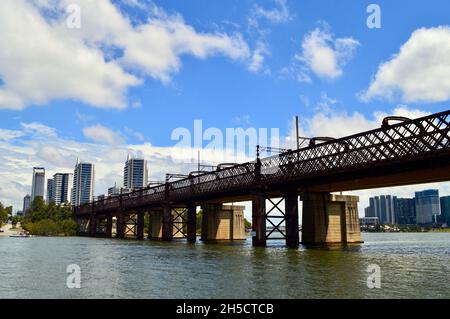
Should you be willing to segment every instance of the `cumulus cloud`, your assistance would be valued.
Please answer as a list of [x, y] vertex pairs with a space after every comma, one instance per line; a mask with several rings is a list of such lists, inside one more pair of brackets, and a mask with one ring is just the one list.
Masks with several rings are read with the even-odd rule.
[[[191, 55], [202, 60], [214, 55], [222, 55], [234, 60], [246, 60], [250, 55], [248, 46], [240, 34], [210, 33], [199, 32], [185, 22], [179, 14], [166, 14], [162, 9], [155, 6], [147, 15], [145, 22], [135, 24], [109, 0], [99, 1], [81, 0], [77, 1], [82, 13], [82, 25], [80, 29], [67, 29], [65, 9], [73, 1], [67, 0], [44, 1], [40, 0], [5, 0], [0, 2], [0, 47], [5, 49], [0, 51], [0, 108], [22, 109], [31, 104], [44, 104], [52, 100], [67, 99], [77, 100], [96, 107], [123, 108], [128, 106], [127, 93], [130, 88], [142, 84], [145, 76], [168, 84], [172, 75], [180, 70], [182, 55]], [[127, 1], [132, 5], [138, 3], [134, 1]]]
[[98, 124], [96, 125], [90, 126], [83, 129], [83, 133], [85, 137], [97, 143], [103, 144], [114, 145], [119, 145], [124, 143], [125, 141], [124, 137], [119, 133], [115, 132], [112, 130], [102, 125]]
[[360, 95], [362, 99], [366, 101], [374, 99], [396, 100], [400, 100], [404, 102], [441, 102], [450, 100], [450, 26], [439, 26], [441, 27], [423, 28], [414, 31], [406, 43], [402, 45], [399, 52], [388, 61], [380, 65], [376, 74], [368, 89]]
[[302, 42], [302, 51], [295, 56], [295, 60], [300, 63], [296, 76], [299, 81], [306, 82], [311, 82], [310, 73], [314, 73], [317, 77], [325, 79], [335, 79], [339, 77], [343, 74], [343, 68], [353, 56], [355, 51], [360, 42], [350, 37], [342, 38], [334, 38], [326, 24], [306, 34]]

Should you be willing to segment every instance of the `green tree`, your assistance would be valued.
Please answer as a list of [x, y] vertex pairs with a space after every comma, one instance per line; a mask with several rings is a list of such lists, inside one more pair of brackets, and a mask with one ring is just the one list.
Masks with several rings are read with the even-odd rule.
[[250, 223], [245, 217], [244, 220], [245, 229], [251, 229], [252, 227], [251, 221]]
[[11, 222], [14, 229], [18, 223], [21, 222], [22, 218], [19, 216], [13, 216], [9, 219], [11, 219]]
[[0, 203], [0, 227], [2, 227], [2, 225], [7, 223], [9, 219], [10, 215], [11, 210], [12, 212], [12, 207], [10, 210], [10, 207], [6, 208], [4, 207], [2, 203]]
[[202, 216], [203, 214], [201, 210], [197, 213], [196, 228], [196, 233], [199, 234], [201, 233], [202, 221]]
[[76, 234], [77, 224], [73, 218], [70, 206], [64, 205], [59, 206], [52, 202], [47, 205], [41, 197], [37, 197], [33, 202], [29, 210], [21, 223], [22, 227], [23, 228], [32, 234], [37, 235], [44, 236], [67, 235], [72, 235]]

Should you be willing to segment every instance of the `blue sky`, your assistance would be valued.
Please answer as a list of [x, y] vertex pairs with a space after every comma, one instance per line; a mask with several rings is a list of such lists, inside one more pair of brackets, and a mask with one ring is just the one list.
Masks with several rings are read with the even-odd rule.
[[[15, 166], [36, 164], [47, 165], [50, 171], [68, 169], [80, 146], [80, 151], [88, 145], [123, 150], [147, 142], [156, 147], [172, 147], [171, 132], [178, 127], [192, 128], [194, 119], [202, 119], [205, 126], [223, 129], [236, 126], [278, 128], [284, 137], [291, 133], [290, 121], [294, 115], [299, 115], [303, 123], [309, 123], [301, 130], [306, 134], [322, 133], [310, 123], [318, 114], [325, 118], [324, 134], [337, 136], [378, 124], [377, 114], [389, 114], [400, 111], [410, 116], [447, 110], [450, 97], [449, 52], [450, 2], [444, 0], [416, 1], [353, 1], [349, 0], [293, 1], [272, 0], [262, 1], [239, 0], [215, 1], [137, 1], [133, 0], [99, 1], [105, 10], [95, 12], [97, 4], [79, 1], [81, 9], [81, 29], [60, 31], [65, 22], [64, 6], [75, 1], [2, 1], [0, 10], [9, 15], [17, 15], [16, 20], [1, 23], [0, 46], [4, 63], [0, 62], [0, 125], [4, 150], [14, 147]], [[52, 53], [70, 49], [69, 55], [80, 48], [91, 54], [100, 54], [100, 62], [115, 62], [115, 69], [100, 63], [86, 64], [75, 56], [62, 60], [52, 58]], [[49, 155], [40, 157], [41, 149], [33, 148], [30, 143], [57, 147], [56, 139], [63, 144], [74, 143], [73, 152], [54, 150], [49, 157], [62, 159], [60, 164], [48, 160]], [[367, 6], [375, 2], [381, 9], [381, 29], [367, 28]], [[27, 173], [15, 186], [15, 195], [0, 194], [16, 203], [31, 182], [31, 174]], [[41, 24], [34, 27], [21, 20], [21, 9], [44, 19]], [[167, 38], [154, 37], [154, 31], [142, 32], [148, 24], [153, 27], [152, 21], [169, 33]], [[19, 37], [31, 41], [40, 55], [7, 36], [8, 30]], [[101, 188], [119, 178], [118, 173], [108, 178], [106, 172], [99, 174]], [[48, 37], [31, 30], [41, 27]], [[408, 50], [399, 55], [400, 49], [409, 43]], [[3, 178], [12, 180], [4, 168]], [[333, 131], [333, 127], [349, 125], [347, 133], [345, 126]], [[373, 83], [373, 90], [364, 97]], [[436, 53], [430, 57], [422, 52]], [[126, 50], [131, 54], [123, 59]], [[390, 64], [382, 70], [382, 63]], [[434, 70], [440, 70], [433, 79]]]
[[[189, 56], [182, 56], [180, 71], [172, 75], [171, 83], [165, 84], [151, 78], [145, 78], [145, 84], [129, 90], [128, 98], [129, 102], [139, 101], [142, 106], [138, 108], [129, 107], [125, 110], [99, 109], [78, 101], [68, 100], [49, 101], [43, 105], [37, 106], [32, 104], [22, 111], [1, 110], [0, 127], [16, 129], [22, 121], [36, 121], [58, 129], [64, 136], [85, 140], [81, 128], [86, 124], [99, 123], [115, 130], [122, 130], [126, 126], [143, 133], [151, 143], [159, 145], [171, 145], [170, 134], [174, 127], [191, 127], [194, 119], [202, 119], [206, 125], [223, 128], [237, 125], [234, 118], [248, 116], [251, 124], [257, 127], [279, 127], [287, 130], [287, 121], [296, 114], [311, 115], [312, 109], [302, 102], [301, 96], [307, 97], [312, 104], [317, 103], [324, 92], [331, 98], [338, 100], [336, 108], [350, 112], [357, 111], [370, 116], [372, 112], [382, 110], [389, 111], [401, 101], [378, 101], [362, 102], [355, 96], [358, 92], [366, 89], [381, 62], [389, 60], [408, 39], [413, 31], [419, 28], [449, 24], [450, 3], [446, 1], [378, 1], [382, 11], [382, 29], [368, 29], [366, 25], [366, 6], [374, 1], [287, 1], [287, 6], [292, 19], [278, 23], [262, 20], [260, 28], [267, 30], [266, 42], [270, 51], [264, 62], [271, 74], [249, 72], [242, 62], [231, 61], [226, 57], [218, 56], [202, 60]], [[293, 78], [280, 76], [280, 70], [290, 65], [294, 55], [299, 53], [302, 40], [306, 34], [318, 26], [321, 22], [327, 22], [334, 37], [351, 37], [360, 42], [352, 60], [345, 66], [343, 75], [337, 79], [329, 80], [312, 76], [312, 83], [300, 83]], [[269, 10], [278, 8], [277, 3], [270, 1], [154, 1], [169, 13], [181, 14], [185, 22], [200, 32], [214, 32], [218, 29], [227, 32], [241, 31], [251, 46], [258, 40], [257, 30], [249, 30], [248, 21], [255, 4]], [[446, 103], [421, 103], [408, 104], [432, 112], [446, 109]], [[124, 13], [144, 16], [146, 12], [123, 6]], [[134, 136], [128, 136], [128, 142], [136, 142]]]

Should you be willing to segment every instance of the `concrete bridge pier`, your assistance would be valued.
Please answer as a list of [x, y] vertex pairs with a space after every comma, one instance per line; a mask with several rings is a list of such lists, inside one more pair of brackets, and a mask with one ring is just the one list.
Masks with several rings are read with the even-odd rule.
[[315, 245], [326, 244], [335, 244], [362, 243], [357, 204], [359, 200], [358, 196], [336, 195], [328, 193], [306, 193], [301, 195], [301, 199], [303, 203], [302, 240], [302, 244], [310, 244]]
[[163, 208], [162, 213], [162, 220], [161, 239], [164, 241], [169, 241], [172, 239], [173, 235], [172, 213], [172, 208], [170, 204], [164, 204], [162, 208]]
[[[253, 246], [260, 246], [265, 247], [267, 243], [267, 240], [273, 239], [271, 235], [273, 230], [268, 234], [266, 226], [266, 222], [268, 221], [273, 223], [273, 219], [277, 220], [274, 225], [280, 226], [284, 223], [285, 227], [285, 231], [279, 231], [285, 240], [288, 247], [295, 248], [299, 247], [299, 240], [298, 195], [297, 190], [283, 192], [281, 199], [277, 202], [273, 202], [270, 197], [262, 192], [258, 192], [253, 195], [252, 204], [252, 242]], [[266, 200], [268, 200], [273, 204], [273, 208], [267, 211]], [[284, 213], [282, 207], [278, 206], [284, 200]], [[273, 211], [278, 211], [275, 217]]]
[[[154, 209], [149, 212], [150, 225], [149, 232], [149, 239], [168, 241], [175, 239], [188, 237], [188, 230], [190, 226], [188, 222], [189, 208], [183, 207], [173, 207], [169, 204], [165, 204], [159, 209]], [[194, 228], [194, 238], [190, 238], [195, 242], [195, 221], [190, 223]], [[194, 216], [196, 219], [195, 212], [196, 206], [193, 206]]]
[[113, 220], [113, 216], [110, 214], [106, 216], [106, 231], [105, 236], [108, 238], [112, 238], [112, 234]]
[[91, 237], [95, 237], [97, 233], [97, 218], [95, 214], [93, 213], [92, 213], [89, 219], [89, 236]]
[[202, 228], [201, 239], [205, 241], [226, 240], [246, 240], [244, 217], [244, 206], [216, 204], [206, 204], [202, 206]]
[[136, 229], [136, 239], [141, 240], [145, 239], [144, 238], [144, 222], [145, 212], [144, 210], [140, 210], [137, 212]]
[[123, 212], [121, 211], [117, 213], [116, 218], [116, 238], [120, 239], [124, 239], [125, 237], [125, 229], [126, 225], [125, 216]]
[[291, 248], [297, 248], [299, 245], [299, 226], [298, 209], [299, 197], [297, 192], [292, 192], [285, 195], [285, 214], [286, 236], [286, 245]]
[[197, 226], [197, 211], [196, 213], [197, 208], [195, 204], [190, 202], [187, 206], [187, 239], [189, 243], [195, 243], [197, 238], [196, 230]]
[[266, 247], [266, 198], [264, 193], [260, 192], [256, 192], [253, 196], [252, 201], [252, 246], [259, 246]]

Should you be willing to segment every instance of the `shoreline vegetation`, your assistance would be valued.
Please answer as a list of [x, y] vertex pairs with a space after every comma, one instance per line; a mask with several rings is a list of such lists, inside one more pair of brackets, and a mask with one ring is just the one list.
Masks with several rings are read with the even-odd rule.
[[433, 226], [427, 225], [429, 226], [413, 225], [378, 225], [376, 226], [364, 227], [363, 225], [361, 228], [361, 232], [390, 233], [424, 233], [429, 232], [450, 233], [450, 228], [446, 228]]
[[73, 219], [70, 206], [66, 205], [58, 206], [52, 202], [47, 205], [41, 197], [37, 197], [33, 202], [30, 209], [25, 214], [21, 223], [21, 227], [26, 231], [32, 235], [39, 236], [72, 236], [76, 235], [77, 227], [77, 222]]

